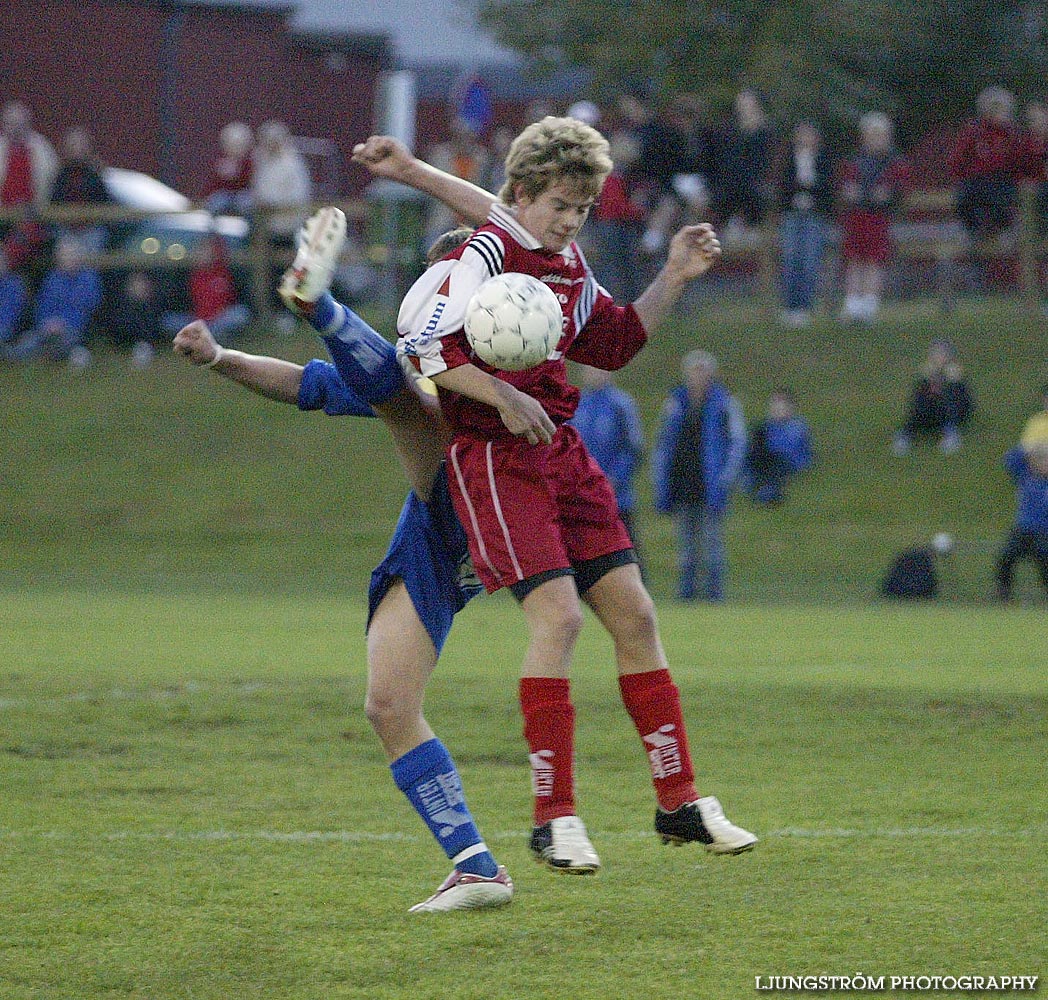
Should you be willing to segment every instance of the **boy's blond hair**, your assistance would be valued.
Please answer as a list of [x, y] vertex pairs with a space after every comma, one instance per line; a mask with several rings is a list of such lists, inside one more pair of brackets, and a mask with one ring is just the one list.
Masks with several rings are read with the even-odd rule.
[[516, 203], [518, 185], [527, 197], [533, 199], [557, 182], [567, 181], [587, 196], [596, 198], [613, 166], [607, 140], [594, 128], [575, 119], [548, 116], [525, 128], [513, 142], [505, 160], [505, 181], [499, 193], [500, 200], [509, 206]]

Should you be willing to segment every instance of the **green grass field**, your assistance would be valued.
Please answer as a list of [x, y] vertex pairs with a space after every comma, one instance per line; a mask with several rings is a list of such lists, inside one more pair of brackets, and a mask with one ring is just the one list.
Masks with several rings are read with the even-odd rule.
[[[1048, 744], [1045, 605], [1027, 570], [1016, 608], [989, 604], [993, 553], [1013, 515], [1012, 490], [998, 467], [1046, 374], [1043, 325], [1004, 306], [973, 306], [949, 319], [915, 304], [872, 332], [841, 331], [827, 322], [799, 335], [719, 312], [665, 333], [620, 381], [638, 394], [649, 428], [684, 347], [712, 345], [751, 416], [777, 380], [794, 384], [815, 427], [821, 464], [775, 512], [738, 502], [731, 526], [732, 598], [723, 608], [674, 605], [668, 526], [649, 516], [642, 523], [663, 634], [683, 697], [702, 785], [762, 841], [752, 854], [726, 859], [661, 846], [651, 831], [653, 802], [643, 753], [618, 700], [606, 638], [589, 622], [575, 666], [580, 808], [606, 867], [594, 880], [556, 876], [532, 864], [526, 848], [531, 802], [515, 690], [524, 628], [510, 599], [478, 599], [461, 615], [429, 694], [427, 716], [455, 753], [480, 827], [516, 880], [517, 898], [508, 910], [412, 919], [404, 912], [443, 879], [448, 866], [394, 786], [364, 715], [363, 607], [367, 573], [382, 552], [402, 497], [401, 481], [379, 426], [296, 414], [165, 359], [144, 373], [105, 356], [79, 377], [56, 368], [0, 369], [0, 900], [0, 999], [140, 998], [621, 998], [664, 996], [725, 1000], [754, 995], [757, 975], [1048, 975], [1045, 942], [1048, 827], [1043, 775]], [[892, 459], [887, 447], [912, 367], [932, 334], [955, 338], [974, 381], [981, 413], [962, 453]], [[891, 553], [935, 530], [951, 530], [960, 544], [942, 602], [922, 607], [889, 607], [870, 598]], [[298, 336], [254, 345], [302, 361], [314, 350]]]

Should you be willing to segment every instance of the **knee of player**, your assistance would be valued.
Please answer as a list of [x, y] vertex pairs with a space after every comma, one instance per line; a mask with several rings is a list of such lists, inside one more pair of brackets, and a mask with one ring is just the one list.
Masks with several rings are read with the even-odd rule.
[[632, 645], [653, 643], [658, 637], [658, 626], [654, 603], [646, 591], [641, 591], [624, 607], [618, 608], [615, 614], [607, 619], [607, 627], [614, 640], [619, 643], [625, 642]]
[[554, 605], [548, 608], [545, 615], [537, 623], [533, 623], [532, 629], [534, 636], [544, 642], [568, 649], [572, 648], [583, 628], [584, 620], [581, 608], [577, 603]]
[[415, 709], [405, 698], [390, 690], [369, 688], [365, 698], [365, 715], [374, 729], [380, 733], [388, 727], [400, 724], [417, 713]]

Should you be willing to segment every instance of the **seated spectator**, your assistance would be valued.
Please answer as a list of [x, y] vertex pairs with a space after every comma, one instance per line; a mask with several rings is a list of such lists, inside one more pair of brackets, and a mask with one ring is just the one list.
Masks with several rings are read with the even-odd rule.
[[90, 324], [101, 300], [101, 280], [97, 272], [85, 266], [81, 247], [75, 239], [66, 238], [56, 243], [54, 267], [46, 274], [36, 297], [33, 326], [16, 342], [3, 351], [3, 358], [14, 361], [24, 361], [43, 356], [57, 361], [66, 360], [73, 368], [83, 368], [91, 361], [85, 344]]
[[194, 320], [205, 320], [215, 339], [225, 344], [247, 326], [251, 319], [250, 311], [239, 299], [234, 277], [229, 262], [228, 249], [222, 236], [212, 235], [202, 246], [197, 262], [189, 274], [189, 294], [192, 314], [181, 313], [167, 314], [164, 318], [164, 326], [171, 335]]
[[169, 339], [161, 323], [161, 298], [155, 282], [152, 277], [142, 271], [135, 271], [128, 275], [122, 286], [111, 302], [106, 319], [106, 327], [113, 345], [119, 350], [130, 350], [132, 365], [137, 368], [148, 367], [156, 353], [157, 346]]
[[222, 214], [250, 215], [252, 207], [253, 162], [252, 153], [254, 142], [251, 129], [243, 122], [230, 122], [222, 128], [219, 135], [220, 153], [212, 165], [211, 173], [204, 192], [206, 208], [213, 213]]
[[893, 253], [890, 230], [894, 214], [909, 185], [911, 171], [908, 162], [896, 153], [893, 144], [893, 125], [888, 116], [878, 112], [868, 112], [859, 122], [860, 142], [857, 155], [842, 168], [841, 198], [844, 204], [842, 258], [844, 265], [845, 300], [841, 314], [842, 321], [868, 323], [874, 321], [879, 310], [887, 265]]
[[945, 454], [951, 454], [961, 447], [961, 429], [968, 424], [974, 409], [973, 398], [952, 346], [947, 340], [932, 341], [924, 369], [917, 380], [910, 398], [906, 421], [893, 440], [893, 451], [898, 457], [909, 453], [915, 437], [938, 437], [939, 449]]
[[[74, 128], [67, 132], [63, 141], [63, 158], [51, 191], [51, 202], [56, 205], [94, 205], [108, 203], [110, 199], [102, 179], [101, 168], [94, 155], [92, 139], [84, 129]], [[65, 223], [57, 228], [58, 239], [67, 236], [76, 238], [87, 253], [99, 253], [106, 247], [107, 235], [105, 227], [98, 222]]]
[[977, 98], [977, 117], [964, 126], [950, 155], [948, 163], [950, 174], [958, 184], [956, 212], [972, 239], [978, 241], [993, 237], [1012, 225], [1018, 198], [1018, 181], [1023, 171], [1023, 146], [1021, 134], [1014, 123], [1014, 97], [1002, 87], [992, 86], [984, 89]]
[[912, 600], [931, 599], [939, 596], [939, 582], [936, 565], [938, 560], [949, 556], [953, 549], [953, 540], [949, 534], [942, 531], [933, 537], [929, 545], [912, 548], [901, 553], [896, 557], [880, 585], [880, 596], [896, 600]]
[[810, 467], [814, 460], [810, 427], [805, 419], [797, 415], [794, 398], [788, 389], [779, 388], [769, 396], [766, 418], [757, 425], [750, 437], [744, 480], [754, 501], [759, 504], [771, 505], [781, 503], [785, 497], [785, 489], [788, 479]]
[[1026, 423], [1020, 438], [1020, 446], [1027, 450], [1035, 445], [1048, 442], [1048, 382], [1041, 387], [1041, 410], [1031, 416]]
[[28, 290], [24, 279], [17, 273], [9, 269], [6, 255], [0, 247], [0, 345], [6, 344], [13, 340], [20, 331], [23, 316], [28, 298]]
[[717, 140], [712, 151], [712, 208], [723, 237], [729, 240], [745, 236], [747, 230], [761, 227], [765, 212], [772, 140], [773, 136], [758, 95], [753, 90], [742, 90], [736, 95], [732, 120]]
[[1015, 522], [998, 556], [996, 571], [996, 595], [1000, 601], [1012, 600], [1016, 564], [1023, 559], [1030, 559], [1035, 563], [1044, 589], [1048, 595], [1048, 442], [1040, 442], [1027, 449], [1017, 447], [1008, 452], [1004, 460], [1005, 467], [1017, 484], [1017, 509]]

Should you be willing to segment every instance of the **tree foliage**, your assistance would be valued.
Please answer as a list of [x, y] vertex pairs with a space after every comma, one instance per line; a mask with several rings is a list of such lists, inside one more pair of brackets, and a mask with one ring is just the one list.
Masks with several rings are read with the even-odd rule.
[[999, 83], [1034, 97], [1048, 67], [1044, 4], [1003, 0], [786, 0], [782, 2], [678, 0], [483, 0], [482, 18], [503, 43], [518, 50], [539, 66], [581, 65], [592, 72], [596, 97], [629, 87], [657, 97], [688, 90], [705, 96], [714, 109], [723, 108], [741, 86], [759, 89], [772, 113], [782, 121], [809, 114], [840, 127], [872, 107], [894, 114], [904, 131], [925, 130], [930, 124], [956, 121], [970, 112], [975, 94], [986, 84]]

